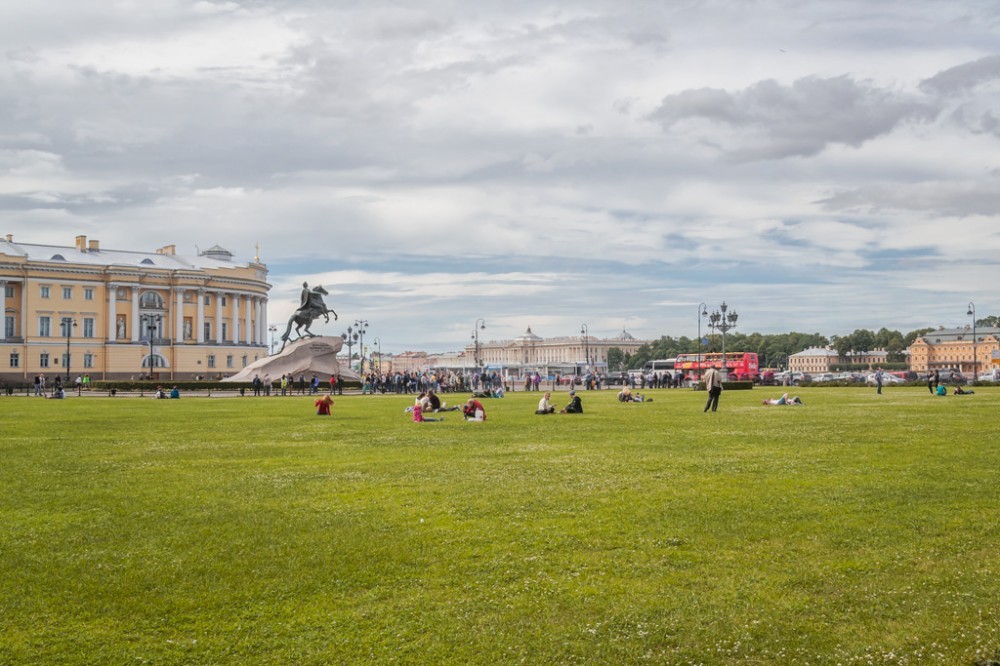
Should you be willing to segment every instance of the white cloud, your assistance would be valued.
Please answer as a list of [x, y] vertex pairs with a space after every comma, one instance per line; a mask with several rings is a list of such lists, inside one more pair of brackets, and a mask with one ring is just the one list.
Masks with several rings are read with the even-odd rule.
[[[150, 249], [175, 242], [184, 252], [218, 243], [248, 259], [259, 242], [273, 281], [272, 320], [286, 318], [302, 280], [331, 282], [335, 306], [345, 319], [364, 317], [383, 329], [383, 343], [408, 348], [459, 348], [472, 321], [486, 316], [492, 336], [518, 335], [529, 326], [547, 336], [574, 333], [585, 320], [595, 335], [613, 335], [626, 325], [635, 335], [694, 334], [692, 309], [697, 302], [731, 300], [748, 327], [768, 331], [806, 328], [832, 334], [860, 327], [929, 325], [956, 300], [989, 303], [997, 253], [996, 141], [1000, 140], [997, 57], [991, 50], [996, 11], [974, 0], [811, 3], [703, 1], [672, 3], [429, 2], [419, 5], [155, 0], [93, 4], [43, 0], [4, 7], [0, 32], [6, 66], [0, 73], [0, 224], [20, 240], [70, 244], [78, 232], [101, 240], [103, 248]], [[969, 278], [912, 279], [927, 256]]]

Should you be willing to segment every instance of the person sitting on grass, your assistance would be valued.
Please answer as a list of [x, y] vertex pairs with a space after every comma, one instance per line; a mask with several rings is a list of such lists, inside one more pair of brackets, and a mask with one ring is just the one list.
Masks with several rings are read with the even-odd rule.
[[425, 411], [441, 412], [448, 411], [455, 411], [461, 408], [456, 406], [448, 407], [446, 402], [441, 401], [440, 397], [432, 390], [428, 390], [427, 395], [427, 401], [430, 405], [430, 409]]
[[315, 400], [314, 404], [317, 409], [317, 415], [331, 415], [331, 406], [335, 405], [332, 395], [332, 390]]
[[761, 404], [768, 405], [802, 405], [804, 404], [798, 396], [789, 397], [787, 393], [785, 393], [777, 399], [764, 399]]
[[935, 390], [935, 395], [940, 396], [947, 396], [947, 389], [945, 384], [939, 384]]
[[535, 414], [551, 414], [555, 412], [555, 408], [550, 403], [551, 393], [547, 391], [539, 401]]
[[437, 418], [424, 417], [424, 412], [423, 401], [419, 399], [415, 402], [412, 411], [414, 422], [430, 422], [443, 421], [445, 417]]
[[956, 395], [971, 395], [975, 393], [974, 390], [965, 390], [960, 386], [956, 386], [953, 393]]
[[462, 409], [465, 420], [486, 421], [486, 416], [485, 409], [480, 401], [474, 398], [470, 398], [465, 404]]
[[574, 389], [569, 392], [570, 402], [559, 412], [566, 414], [583, 414], [582, 402]]
[[169, 397], [172, 399], [180, 399], [180, 394], [177, 385], [173, 386], [170, 392]]

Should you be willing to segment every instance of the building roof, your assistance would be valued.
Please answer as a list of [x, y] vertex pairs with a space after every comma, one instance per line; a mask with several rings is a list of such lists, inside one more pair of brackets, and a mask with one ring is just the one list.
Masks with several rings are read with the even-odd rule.
[[58, 264], [62, 263], [99, 266], [129, 266], [170, 270], [246, 267], [247, 263], [233, 260], [233, 254], [217, 245], [196, 254], [174, 254], [172, 246], [155, 252], [127, 251], [88, 247], [85, 242], [77, 246], [64, 246], [15, 242], [4, 238], [0, 238], [0, 254], [23, 257], [33, 262]]
[[838, 351], [827, 348], [809, 348], [791, 355], [791, 357], [808, 357], [812, 358], [819, 357], [839, 357]]
[[[928, 332], [918, 338], [919, 339], [930, 345], [955, 342], [971, 341], [973, 330], [971, 325], [959, 328], [944, 328]], [[994, 327], [976, 327], [975, 335], [977, 340], [981, 340], [985, 337], [993, 336], [1000, 339], [1000, 328]]]

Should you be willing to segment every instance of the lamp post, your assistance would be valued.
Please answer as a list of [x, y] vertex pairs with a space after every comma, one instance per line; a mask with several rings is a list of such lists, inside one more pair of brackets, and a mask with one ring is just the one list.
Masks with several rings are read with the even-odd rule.
[[702, 317], [708, 317], [707, 305], [703, 302], [698, 304], [698, 318], [697, 357], [697, 369], [695, 379], [700, 379], [702, 373], [701, 360], [702, 355], [701, 352], [702, 343], [701, 330], [701, 325]]
[[978, 378], [977, 340], [976, 331], [976, 315], [974, 303], [969, 301], [967, 315], [970, 315], [972, 319], [973, 341], [973, 374], [972, 381], [975, 382]]
[[149, 367], [149, 378], [154, 380], [153, 370], [156, 366], [154, 350], [155, 340], [155, 336], [162, 321], [162, 315], [152, 315], [148, 317], [146, 326], [150, 348], [149, 359], [148, 363]]
[[72, 329], [77, 326], [77, 322], [70, 317], [63, 317], [61, 321], [66, 338], [66, 356], [65, 360], [66, 376], [66, 386], [68, 387], [71, 380], [70, 376], [71, 362], [71, 358], [70, 345]]
[[348, 348], [348, 369], [350, 369], [353, 356], [352, 351], [353, 345], [359, 340], [359, 333], [351, 326], [347, 326], [347, 332], [341, 334], [341, 336]]
[[476, 370], [479, 370], [481, 364], [480, 351], [479, 330], [485, 330], [485, 320], [481, 318], [476, 320], [473, 330], [472, 337], [474, 341], [474, 362]]
[[723, 354], [723, 377], [728, 379], [728, 370], [726, 354], [726, 333], [737, 326], [738, 314], [734, 311], [729, 312], [727, 304], [723, 302], [718, 310], [713, 312], [709, 317], [709, 321], [712, 327], [721, 331], [723, 336], [722, 352]]
[[381, 348], [380, 337], [377, 336], [374, 340], [375, 345], [377, 350], [377, 359], [378, 357], [377, 366], [377, 371], [381, 374], [382, 369]]
[[590, 363], [589, 344], [589, 330], [586, 323], [581, 324], [581, 334], [584, 338], [585, 354], [585, 372], [589, 367]]
[[271, 324], [267, 327], [271, 335], [270, 347], [270, 351], [273, 356], [274, 353], [275, 341], [274, 337], [279, 327], [275, 324]]
[[369, 324], [366, 320], [355, 320], [354, 324], [357, 330], [357, 337], [359, 345], [360, 356], [359, 373], [363, 378], [364, 375], [364, 371], [365, 349], [363, 343], [364, 334]]

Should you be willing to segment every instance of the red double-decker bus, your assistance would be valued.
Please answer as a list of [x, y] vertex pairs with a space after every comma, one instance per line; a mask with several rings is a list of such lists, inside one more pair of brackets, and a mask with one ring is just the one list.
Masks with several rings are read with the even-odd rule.
[[[758, 354], [750, 352], [725, 352], [725, 364], [730, 378], [742, 380], [755, 380], [759, 374]], [[699, 377], [710, 367], [723, 367], [723, 354], [713, 352], [701, 354], [679, 354], [676, 358], [675, 367], [683, 370], [686, 376], [691, 375]]]

